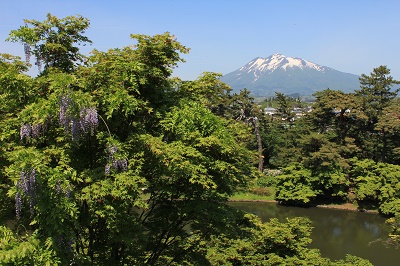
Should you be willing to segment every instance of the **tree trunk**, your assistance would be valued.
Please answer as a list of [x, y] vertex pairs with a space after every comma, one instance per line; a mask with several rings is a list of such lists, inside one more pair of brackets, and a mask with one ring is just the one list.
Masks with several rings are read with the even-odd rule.
[[387, 145], [387, 139], [386, 134], [384, 130], [382, 130], [382, 138], [383, 144], [381, 152], [381, 162], [385, 163], [386, 161]]
[[258, 125], [258, 119], [257, 117], [253, 117], [253, 119], [252, 119], [255, 130], [256, 140], [257, 138], [258, 151], [259, 161], [258, 166], [258, 170], [262, 172], [263, 172], [263, 165], [264, 161], [263, 154], [262, 142]]

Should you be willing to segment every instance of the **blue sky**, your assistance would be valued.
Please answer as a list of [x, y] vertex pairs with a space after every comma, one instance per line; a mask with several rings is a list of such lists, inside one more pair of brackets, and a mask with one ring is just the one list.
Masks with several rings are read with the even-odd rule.
[[94, 48], [105, 51], [111, 48], [123, 47], [134, 43], [128, 36], [132, 33], [152, 35], [169, 31], [185, 46], [191, 48], [190, 54], [183, 56], [186, 61], [174, 71], [174, 75], [186, 80], [196, 79], [204, 70], [225, 74], [232, 72], [256, 57], [266, 57], [275, 53], [281, 53], [287, 56], [297, 57], [341, 71], [359, 75], [363, 73], [368, 75], [376, 66], [387, 65], [393, 77], [400, 80], [400, 1], [338, 0], [280, 0], [271, 1], [265, 0], [128, 0], [122, 1], [80, 0], [43, 0], [39, 1], [27, 0], [3, 0], [0, 5], [3, 11], [0, 20], [0, 53], [9, 53], [23, 56], [23, 46], [4, 41], [11, 29], [16, 29], [23, 24], [23, 19], [44, 20], [47, 12], [60, 17], [79, 14], [90, 19], [92, 27], [85, 33], [94, 43], [82, 52], [87, 53]]

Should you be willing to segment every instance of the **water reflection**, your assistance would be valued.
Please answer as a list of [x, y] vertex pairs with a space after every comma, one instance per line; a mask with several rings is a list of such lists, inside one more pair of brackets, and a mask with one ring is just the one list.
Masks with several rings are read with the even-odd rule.
[[298, 208], [283, 206], [274, 203], [248, 202], [232, 202], [230, 205], [254, 214], [258, 215], [263, 221], [267, 221], [271, 218], [277, 218], [281, 221], [298, 216], [306, 217], [310, 219], [314, 228], [311, 236], [313, 240], [311, 246], [320, 249], [322, 255], [334, 259], [343, 259], [347, 253], [368, 259], [375, 265], [400, 265], [400, 251], [392, 247], [387, 248], [379, 239], [383, 240], [387, 238], [389, 228], [385, 223], [385, 219], [375, 214], [354, 212], [352, 211], [336, 210], [320, 208]]

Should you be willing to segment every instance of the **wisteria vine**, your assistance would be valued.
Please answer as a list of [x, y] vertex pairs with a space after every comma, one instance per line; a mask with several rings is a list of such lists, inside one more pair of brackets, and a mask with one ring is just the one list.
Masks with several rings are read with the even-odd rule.
[[62, 193], [66, 198], [70, 198], [71, 196], [72, 191], [70, 186], [66, 187], [68, 188], [63, 188], [61, 182], [61, 180], [57, 180], [55, 187], [57, 194], [61, 195]]
[[36, 179], [36, 170], [33, 168], [30, 169], [21, 171], [19, 180], [17, 182], [17, 191], [15, 197], [16, 215], [18, 219], [21, 217], [22, 209], [22, 195], [24, 195], [29, 198], [30, 211], [32, 215], [34, 212], [34, 207], [36, 204], [36, 192], [37, 188]]
[[[99, 121], [99, 116], [97, 111], [95, 107], [82, 107], [80, 110], [78, 115], [73, 113], [75, 108], [76, 110], [76, 105], [72, 98], [68, 96], [61, 96], [59, 100], [59, 123], [66, 133], [71, 133], [72, 139], [74, 141], [78, 141], [81, 135], [89, 133], [92, 137], [93, 136], [98, 125]], [[45, 134], [46, 129], [46, 125], [42, 123], [34, 124], [26, 123], [20, 126], [20, 138], [22, 142], [25, 139], [34, 138], [36, 139]]]
[[45, 133], [46, 129], [46, 127], [45, 125], [40, 123], [38, 124], [34, 124], [32, 125], [28, 123], [24, 124], [23, 124], [20, 129], [20, 137], [21, 141], [25, 139], [32, 138], [38, 139], [36, 138], [38, 138]]
[[81, 134], [84, 133], [89, 133], [93, 136], [99, 122], [98, 117], [97, 111], [95, 107], [84, 107], [80, 109], [79, 116], [74, 114], [72, 110], [76, 108], [76, 104], [71, 97], [63, 95], [65, 96], [60, 97], [59, 104], [60, 107], [59, 112], [59, 121], [60, 125], [64, 128], [65, 132], [70, 132], [72, 136], [72, 141], [78, 141]]
[[29, 63], [30, 61], [31, 51], [31, 47], [28, 43], [24, 43], [23, 46], [24, 46], [24, 50], [26, 63]]
[[107, 152], [109, 156], [109, 161], [112, 163], [105, 166], [105, 174], [108, 175], [111, 173], [111, 167], [113, 167], [115, 171], [117, 171], [126, 172], [128, 169], [128, 161], [126, 158], [118, 159], [114, 156], [118, 151], [118, 147], [115, 145], [111, 145], [107, 150]]

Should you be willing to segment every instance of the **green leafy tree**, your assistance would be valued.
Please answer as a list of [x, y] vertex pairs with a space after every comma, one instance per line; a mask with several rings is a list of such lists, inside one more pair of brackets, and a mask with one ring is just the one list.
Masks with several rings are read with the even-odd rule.
[[260, 125], [260, 119], [259, 117], [263, 118], [263, 114], [261, 109], [254, 103], [254, 98], [250, 97], [250, 92], [246, 89], [239, 92], [241, 93], [233, 95], [233, 101], [232, 105], [233, 109], [240, 107], [240, 113], [235, 120], [239, 121], [246, 121], [247, 125], [251, 124], [254, 129], [255, 140], [256, 138], [255, 143], [257, 143], [258, 159], [258, 171], [263, 172], [264, 163], [263, 148], [263, 144], [261, 136]]
[[280, 148], [284, 146], [284, 142], [282, 130], [279, 125], [277, 121], [273, 120], [272, 117], [267, 116], [263, 116], [260, 120], [260, 127], [262, 142], [264, 143], [263, 148], [264, 164], [266, 168], [276, 168], [281, 162], [276, 160], [277, 156], [278, 158]]
[[274, 120], [270, 123], [272, 128], [269, 134], [268, 132], [269, 137], [272, 141], [271, 145], [275, 145], [276, 150], [275, 155], [270, 161], [272, 161], [274, 166], [280, 168], [285, 167], [292, 163], [301, 163], [303, 159], [302, 152], [301, 139], [305, 136], [309, 135], [312, 131], [312, 127], [307, 119], [301, 118], [293, 122], [292, 126], [290, 126], [285, 122]]
[[7, 40], [14, 42], [19, 42], [24, 45], [26, 57], [28, 63], [32, 54], [36, 57], [36, 64], [40, 70], [43, 63], [45, 70], [50, 67], [56, 68], [66, 72], [71, 72], [76, 68], [76, 64], [83, 62], [84, 58], [79, 52], [79, 48], [73, 45], [80, 44], [92, 43], [84, 34], [89, 25], [89, 20], [81, 16], [70, 16], [60, 19], [54, 16], [49, 13], [46, 20], [42, 22], [35, 20], [25, 20], [25, 25], [16, 30], [12, 30]]
[[222, 117], [228, 118], [232, 118], [232, 114], [231, 110], [233, 101], [232, 96], [230, 93], [232, 89], [228, 85], [224, 83], [219, 80], [222, 75], [217, 73], [208, 72], [204, 72], [200, 77], [193, 81], [182, 81], [178, 86], [179, 97], [185, 98], [200, 102], [209, 109], [216, 115]]
[[322, 191], [316, 189], [316, 187], [314, 184], [318, 182], [318, 177], [312, 175], [312, 172], [299, 163], [294, 163], [281, 170], [283, 171], [282, 175], [276, 177], [276, 194], [275, 196], [276, 200], [284, 204], [298, 205], [302, 205], [307, 204], [315, 200]]
[[16, 235], [8, 228], [4, 226], [0, 226], [0, 262], [4, 265], [55, 265], [60, 264], [60, 260], [57, 258], [56, 254], [52, 248], [51, 240], [47, 239], [43, 244], [39, 239], [39, 237], [35, 234], [31, 236], [26, 236]]
[[293, 163], [283, 169], [283, 174], [277, 177], [277, 186], [276, 199], [287, 204], [308, 204], [321, 199], [336, 199], [343, 200], [347, 195], [349, 184], [346, 176], [346, 172], [349, 167], [347, 161], [340, 154], [340, 147], [328, 139], [326, 135], [315, 133], [311, 133], [301, 138], [299, 145], [299, 151], [302, 157], [299, 163]]
[[399, 205], [400, 189], [399, 182], [400, 178], [399, 171], [399, 165], [396, 165], [379, 162], [375, 162], [369, 159], [361, 160], [353, 159], [351, 162], [350, 179], [359, 205], [366, 208], [377, 207], [382, 214], [389, 215], [394, 215], [400, 212]]
[[[252, 125], [254, 129], [254, 133], [256, 146], [258, 153], [258, 168], [261, 173], [264, 165], [263, 148], [260, 127], [260, 121], [263, 115], [259, 107], [254, 102], [254, 98], [250, 97], [250, 92], [246, 89], [242, 90], [237, 94], [230, 95], [231, 88], [226, 84], [219, 80], [220, 74], [206, 72], [196, 80], [192, 82], [185, 81], [178, 87], [178, 91], [181, 96], [201, 103], [209, 109], [216, 115], [227, 120], [231, 123], [235, 120], [238, 121], [245, 121], [247, 125]], [[253, 149], [253, 145], [246, 145]]]
[[312, 107], [313, 107], [313, 111], [309, 114], [309, 119], [317, 131], [321, 133], [326, 133], [333, 130], [336, 134], [336, 138], [335, 142], [342, 145], [346, 145], [348, 140], [354, 137], [357, 123], [365, 123], [366, 117], [355, 95], [351, 93], [344, 93], [341, 91], [336, 91], [328, 89], [323, 91], [315, 93], [316, 100]]
[[396, 98], [386, 107], [382, 110], [382, 114], [378, 117], [378, 121], [374, 129], [379, 132], [381, 136], [382, 142], [378, 144], [380, 144], [382, 149], [381, 158], [382, 161], [390, 163], [398, 164], [399, 160], [399, 155], [400, 149], [399, 144], [400, 138], [399, 140], [400, 120], [400, 110], [399, 105], [400, 101]]
[[[27, 104], [31, 102], [38, 97], [34, 86], [33, 85], [33, 79], [24, 73], [28, 68], [26, 64], [21, 61], [19, 57], [15, 57], [7, 54], [0, 54], [0, 138], [0, 176], [5, 176], [4, 169], [9, 164], [6, 159], [8, 152], [12, 150], [12, 142], [19, 138], [14, 135], [16, 133], [21, 123], [18, 118], [18, 114], [23, 108]], [[0, 220], [6, 219], [14, 213], [12, 200], [7, 196], [7, 192], [12, 185], [11, 181], [1, 177], [0, 182], [0, 198], [2, 203], [0, 209]]]
[[330, 141], [325, 135], [314, 133], [310, 133], [310, 135], [304, 137], [301, 142], [303, 159], [303, 165], [312, 171], [312, 175], [316, 177], [318, 181], [314, 185], [316, 190], [322, 191], [320, 197], [328, 198], [332, 199], [333, 198], [343, 199], [347, 195], [348, 185], [349, 185], [346, 178], [346, 172], [349, 167], [347, 160], [341, 156], [341, 147]]
[[[154, 229], [144, 227], [136, 208], [146, 209], [147, 203], [142, 198], [142, 188], [146, 187], [146, 173], [142, 172], [144, 145], [140, 136], [147, 134], [161, 135], [160, 117], [177, 101], [171, 95], [173, 82], [168, 79], [171, 69], [180, 60], [179, 51], [187, 52], [170, 34], [151, 36], [133, 35], [138, 41], [136, 48], [115, 49], [105, 53], [95, 51], [87, 66], [73, 67], [76, 58], [59, 53], [60, 61], [52, 61], [46, 56], [46, 71], [32, 83], [46, 93], [23, 103], [18, 109], [9, 110], [18, 113], [18, 117], [3, 117], [1, 122], [8, 126], [3, 136], [12, 150], [4, 155], [8, 162], [2, 170], [6, 174], [9, 186], [5, 187], [10, 198], [15, 200], [17, 224], [35, 233], [41, 244], [48, 243], [51, 250], [63, 264], [75, 261], [78, 265], [111, 263], [110, 264], [143, 262], [149, 259], [145, 242], [138, 241]], [[68, 51], [68, 42], [54, 44], [54, 40], [64, 40], [65, 28], [57, 30], [50, 27], [50, 36], [41, 36], [32, 53], [51, 53], [53, 49], [65, 45]], [[33, 21], [37, 27], [53, 23], [63, 28], [62, 23], [73, 23], [87, 20], [70, 16], [60, 20], [50, 16], [43, 24]], [[28, 42], [34, 29], [23, 28], [13, 34], [24, 42]], [[2, 82], [6, 89], [6, 82], [15, 83], [19, 78], [10, 71], [5, 72], [10, 78]], [[167, 106], [159, 107], [166, 100], [172, 101]], [[28, 253], [25, 259], [30, 260], [34, 253]], [[21, 89], [30, 90], [29, 86], [22, 85]], [[6, 256], [14, 251], [4, 250]], [[23, 95], [35, 94], [31, 91]], [[80, 54], [74, 48], [73, 53]], [[6, 91], [2, 96], [7, 97]]]
[[[166, 131], [162, 137], [144, 136], [144, 143], [146, 147], [145, 156], [149, 162], [154, 162], [145, 167], [145, 173], [148, 173], [148, 185], [147, 189], [150, 194], [150, 211], [144, 211], [146, 227], [159, 228], [160, 233], [152, 236], [161, 238], [155, 242], [174, 243], [177, 255], [184, 253], [184, 247], [174, 242], [176, 232], [182, 240], [184, 244], [189, 236], [201, 239], [212, 231], [218, 230], [221, 217], [217, 214], [220, 207], [219, 202], [227, 196], [232, 194], [237, 186], [244, 185], [248, 175], [251, 171], [250, 165], [246, 158], [250, 157], [244, 149], [239, 147], [224, 129], [223, 124], [206, 109], [199, 104], [185, 103], [179, 109], [175, 108], [161, 123]], [[152, 262], [168, 251], [165, 246], [156, 247], [149, 245], [154, 251], [148, 262]], [[184, 228], [190, 224], [193, 231], [189, 234]], [[216, 201], [208, 206], [206, 202]], [[169, 230], [162, 234], [162, 230]], [[151, 217], [158, 213], [157, 217]]]
[[[197, 244], [227, 226], [223, 214], [230, 215], [223, 201], [239, 187], [245, 185], [253, 170], [251, 163], [254, 155], [236, 141], [236, 137], [225, 127], [225, 123], [200, 103], [179, 99], [174, 88], [176, 81], [169, 79], [173, 67], [181, 60], [179, 54], [188, 51], [168, 33], [154, 36], [132, 35], [137, 41], [136, 47], [111, 50], [107, 52], [94, 51], [86, 65], [71, 69], [62, 64], [49, 68], [33, 81], [19, 73], [17, 61], [4, 73], [2, 99], [15, 98], [0, 120], [6, 126], [2, 142], [2, 155], [6, 162], [0, 170], [8, 177], [3, 190], [14, 203], [16, 216], [13, 220], [17, 228], [26, 228], [26, 233], [35, 232], [23, 240], [17, 235], [10, 246], [2, 246], [1, 251], [6, 261], [17, 260], [26, 263], [34, 262], [36, 256], [49, 256], [50, 264], [132, 264], [166, 264], [197, 260], [199, 255]], [[32, 87], [45, 92], [42, 96], [24, 99], [23, 104], [12, 93], [25, 97], [35, 93]], [[20, 90], [9, 91], [6, 83], [21, 82]], [[25, 245], [30, 242], [29, 252], [18, 253]], [[49, 44], [54, 39], [43, 39], [44, 48]], [[71, 64], [75, 58], [67, 58]]]

